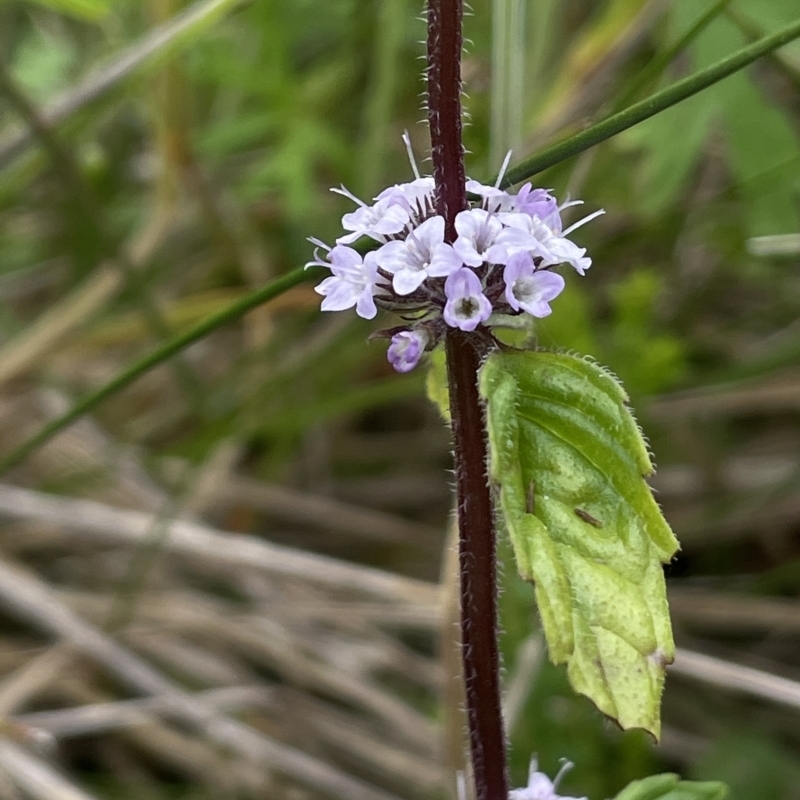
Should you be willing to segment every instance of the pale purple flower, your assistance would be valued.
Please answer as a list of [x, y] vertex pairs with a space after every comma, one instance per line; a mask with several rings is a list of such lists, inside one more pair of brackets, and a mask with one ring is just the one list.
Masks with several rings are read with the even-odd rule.
[[383, 190], [375, 199], [379, 202], [387, 202], [391, 205], [398, 205], [414, 212], [424, 208], [427, 201], [432, 203], [435, 189], [434, 179], [429, 176], [418, 178], [411, 182], [394, 185]]
[[501, 166], [496, 182], [493, 186], [488, 186], [467, 178], [466, 185], [466, 191], [471, 194], [475, 194], [483, 198], [484, 207], [491, 212], [510, 211], [514, 209], [514, 198], [505, 191], [499, 188], [503, 180], [511, 158], [512, 152], [508, 151]]
[[552, 781], [543, 773], [537, 771], [537, 760], [533, 758], [530, 764], [528, 782], [526, 787], [509, 791], [508, 800], [587, 800], [587, 797], [575, 798], [556, 794], [556, 788], [561, 778], [573, 765], [567, 761], [563, 761], [562, 766], [557, 775]]
[[[403, 373], [414, 368], [425, 349], [441, 338], [448, 326], [471, 332], [484, 323], [488, 326], [512, 324], [508, 316], [523, 312], [538, 318], [551, 314], [550, 303], [565, 289], [564, 278], [548, 269], [566, 262], [583, 275], [592, 261], [569, 237], [571, 233], [604, 211], [596, 211], [564, 229], [562, 211], [581, 202], [568, 200], [560, 205], [550, 191], [526, 183], [516, 191], [501, 189], [512, 153], [508, 152], [493, 186], [467, 179], [468, 205], [455, 218], [455, 241], [445, 240], [446, 220], [436, 213], [436, 188], [433, 176], [422, 176], [412, 151], [410, 136], [403, 134], [414, 180], [384, 188], [369, 206], [343, 187], [332, 190], [353, 200], [358, 207], [342, 217], [343, 230], [333, 249], [316, 239], [309, 240], [318, 248], [310, 265], [327, 266], [331, 274], [316, 287], [325, 311], [355, 307], [359, 315], [370, 320], [377, 314], [377, 305], [396, 313], [407, 323], [383, 334], [392, 337], [388, 357], [395, 369]], [[363, 236], [377, 241], [377, 249], [362, 257], [351, 245]]]
[[482, 209], [472, 209], [460, 212], [456, 217], [455, 226], [459, 235], [453, 245], [456, 252], [461, 258], [464, 264], [474, 267], [478, 267], [485, 263], [505, 263], [507, 259], [507, 250], [501, 245], [496, 244], [497, 237], [502, 233], [503, 226], [495, 214]]
[[487, 186], [477, 181], [468, 179], [466, 182], [466, 191], [471, 194], [477, 195], [483, 198], [484, 204], [489, 211], [512, 211], [515, 207], [515, 198], [496, 186]]
[[591, 258], [585, 255], [587, 249], [579, 247], [570, 240], [564, 237], [557, 237], [555, 236], [542, 243], [544, 248], [548, 251], [549, 255], [545, 262], [549, 265], [564, 263], [570, 264], [580, 275], [584, 275], [586, 270], [591, 266]]
[[426, 220], [418, 227], [409, 233], [404, 241], [391, 241], [382, 246], [376, 253], [377, 262], [380, 267], [393, 275], [392, 286], [397, 294], [403, 296], [413, 293], [429, 277], [443, 277], [449, 275], [462, 266], [462, 261], [451, 245], [444, 243], [445, 223], [443, 216], [437, 215]]
[[429, 337], [424, 331], [416, 330], [402, 331], [393, 336], [387, 352], [388, 361], [397, 372], [406, 373], [414, 369], [417, 365], [429, 341]]
[[379, 201], [372, 206], [368, 206], [343, 187], [331, 190], [346, 197], [357, 203], [359, 207], [356, 211], [345, 214], [342, 218], [342, 228], [352, 232], [336, 239], [337, 244], [349, 244], [364, 236], [368, 236], [380, 242], [385, 242], [387, 237], [399, 233], [404, 230], [410, 219], [409, 210], [400, 205], [393, 204], [387, 200]]
[[560, 216], [560, 210], [557, 200], [546, 190], [540, 188], [532, 189], [532, 183], [525, 183], [514, 198], [514, 204], [517, 211], [531, 216], [535, 216], [544, 223], [556, 234], [561, 234], [562, 224]]
[[[574, 226], [562, 235], [558, 235], [544, 222], [537, 217], [522, 213], [507, 213], [500, 216], [506, 228], [497, 238], [497, 243], [504, 246], [510, 255], [523, 251], [530, 252], [533, 256], [542, 258], [544, 265], [568, 263], [582, 276], [591, 265], [591, 259], [585, 256], [586, 250], [576, 245], [565, 236]], [[599, 211], [582, 220], [581, 224], [603, 212]]]
[[317, 260], [307, 263], [306, 267], [314, 265], [329, 267], [332, 274], [315, 287], [315, 291], [324, 297], [321, 306], [322, 311], [338, 311], [348, 309], [355, 306], [357, 314], [365, 319], [373, 319], [377, 312], [373, 296], [379, 276], [374, 252], [369, 252], [363, 258], [355, 249], [342, 245], [338, 245], [329, 250], [327, 263]]
[[528, 252], [548, 263], [552, 263], [547, 260], [552, 254], [534, 234], [534, 219], [525, 214], [508, 212], [500, 215], [503, 229], [498, 235], [495, 242], [496, 246], [505, 250], [507, 259], [502, 263], [507, 263], [509, 257], [520, 252]]
[[506, 285], [505, 296], [508, 303], [516, 311], [521, 309], [535, 317], [541, 318], [547, 316], [551, 313], [549, 302], [559, 295], [564, 288], [565, 282], [562, 276], [552, 272], [541, 270], [536, 272], [530, 253], [521, 252], [511, 256], [503, 272], [503, 278]]
[[472, 331], [481, 323], [486, 321], [492, 312], [491, 303], [483, 293], [483, 287], [477, 275], [467, 267], [462, 267], [448, 276], [445, 285], [445, 293], [447, 300], [443, 312], [444, 321], [452, 327], [457, 327], [464, 331]]
[[410, 226], [414, 227], [433, 213], [435, 203], [434, 199], [435, 187], [434, 179], [429, 176], [417, 178], [411, 182], [393, 185], [384, 190], [375, 198], [378, 203], [388, 203], [389, 206], [402, 208], [408, 213]]

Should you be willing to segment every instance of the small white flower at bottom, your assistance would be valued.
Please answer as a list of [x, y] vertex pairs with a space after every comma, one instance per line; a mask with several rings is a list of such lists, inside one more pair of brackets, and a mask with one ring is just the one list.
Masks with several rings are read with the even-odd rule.
[[565, 773], [574, 766], [571, 762], [562, 759], [562, 766], [555, 778], [551, 781], [546, 774], [537, 771], [537, 760], [534, 756], [530, 763], [528, 782], [526, 787], [510, 791], [508, 800], [589, 800], [585, 797], [577, 798], [555, 794], [558, 784]]
[[443, 318], [447, 324], [465, 331], [472, 331], [480, 324], [488, 319], [492, 312], [492, 304], [483, 293], [483, 288], [480, 280], [474, 272], [465, 266], [448, 275], [445, 284], [445, 292], [447, 299], [443, 312]]
[[387, 353], [387, 359], [397, 372], [406, 373], [414, 369], [417, 365], [430, 338], [424, 331], [400, 331], [392, 337]]

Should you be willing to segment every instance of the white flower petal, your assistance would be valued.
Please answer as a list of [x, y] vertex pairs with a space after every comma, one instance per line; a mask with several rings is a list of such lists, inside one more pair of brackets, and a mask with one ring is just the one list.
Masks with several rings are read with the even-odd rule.
[[416, 242], [423, 247], [431, 254], [436, 245], [444, 243], [445, 220], [442, 216], [436, 215], [424, 221], [420, 226], [415, 229], [411, 235]]
[[418, 270], [402, 269], [394, 274], [392, 284], [395, 292], [399, 295], [404, 296], [413, 293], [423, 283], [427, 276], [425, 270]]
[[477, 251], [471, 241], [467, 238], [459, 237], [453, 245], [453, 248], [463, 263], [473, 267], [479, 267], [483, 262], [483, 258]]
[[463, 261], [461, 255], [455, 250], [453, 246], [446, 244], [439, 244], [434, 248], [429, 266], [426, 271], [431, 277], [445, 277], [463, 266]]

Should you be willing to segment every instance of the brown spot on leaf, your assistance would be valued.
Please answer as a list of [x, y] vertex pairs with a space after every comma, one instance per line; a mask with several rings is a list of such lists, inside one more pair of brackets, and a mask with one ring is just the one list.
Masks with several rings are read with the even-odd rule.
[[535, 481], [531, 480], [528, 486], [528, 490], [526, 498], [526, 513], [531, 514], [535, 514]]
[[603, 523], [594, 517], [584, 510], [579, 508], [575, 508], [574, 511], [575, 515], [585, 522], [597, 528], [603, 528]]

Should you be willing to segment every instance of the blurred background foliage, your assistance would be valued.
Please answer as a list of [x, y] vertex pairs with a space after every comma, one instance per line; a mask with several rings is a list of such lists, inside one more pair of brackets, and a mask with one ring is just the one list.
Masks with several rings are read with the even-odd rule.
[[[603, 800], [634, 779], [664, 769], [730, 783], [732, 800], [800, 799], [800, 47], [796, 44], [536, 179], [607, 214], [576, 237], [595, 261], [588, 276], [567, 275], [568, 289], [536, 331], [539, 344], [590, 354], [621, 376], [661, 468], [653, 483], [684, 548], [668, 572], [678, 646], [758, 669], [748, 691], [733, 692], [713, 670], [698, 678], [677, 670], [667, 684], [664, 746], [611, 728], [541, 655], [530, 589], [505, 568], [503, 651], [514, 701], [511, 748], [514, 783], [522, 784], [531, 752], [552, 775], [563, 756], [577, 763], [563, 790]], [[365, 200], [410, 174], [400, 135], [407, 128], [421, 157], [428, 147], [420, 96], [424, 29], [417, 0], [203, 0], [0, 0], [0, 439], [4, 452], [154, 345], [310, 258], [309, 234], [332, 242], [349, 203], [328, 189], [342, 183]], [[348, 314], [320, 316], [313, 288], [303, 285], [212, 335], [104, 403], [92, 417], [43, 448], [3, 480], [30, 490], [212, 524], [221, 529], [429, 582], [453, 583], [446, 568], [449, 446], [446, 429], [422, 395], [424, 375], [395, 376], [380, 345], [364, 343], [376, 326]], [[266, 645], [231, 645], [214, 614], [257, 614], [306, 647], [320, 635], [288, 613], [301, 589], [289, 582], [268, 593], [206, 564], [176, 564], [159, 529], [137, 549], [108, 542], [93, 547], [4, 505], [3, 558], [49, 584], [63, 603], [192, 690], [258, 680], [287, 693], [281, 706], [247, 710], [249, 724], [397, 797], [436, 797], [443, 761], [420, 739], [410, 744], [352, 687], [347, 691], [321, 668], [364, 677], [357, 660], [385, 647], [402, 678], [382, 663], [371, 686], [450, 736], [441, 753], [460, 752], [458, 702], [437, 655], [437, 625], [450, 636], [448, 605], [436, 606], [435, 622], [361, 628], [356, 648], [351, 595], [337, 597], [342, 618], [324, 624], [337, 656], [314, 651], [314, 670], [299, 674]], [[469, 174], [488, 180], [509, 147], [516, 159], [797, 19], [797, 0], [567, 0], [472, 0], [464, 71]], [[251, 780], [229, 763], [222, 789], [205, 760], [207, 747], [161, 720], [160, 738], [80, 731], [60, 741], [58, 762], [72, 779], [99, 797], [317, 797], [320, 791], [272, 774]], [[50, 641], [19, 622], [12, 605], [2, 624], [0, 710], [11, 722], [33, 711], [124, 699], [119, 683], [75, 657], [65, 689], [58, 673], [12, 704], [8, 694]], [[149, 615], [148, 601], [200, 608], [201, 622], [187, 627]], [[322, 704], [359, 746], [322, 734]], [[178, 638], [185, 650], [157, 649], [141, 630]], [[770, 695], [770, 675], [784, 676], [795, 700]], [[673, 45], [713, 6], [714, 16], [676, 52]], [[0, 792], [27, 791], [11, 770], [0, 782]], [[125, 609], [125, 625], [108, 627], [107, 607]], [[214, 606], [204, 629], [200, 596]], [[371, 525], [396, 525], [382, 538]]]

